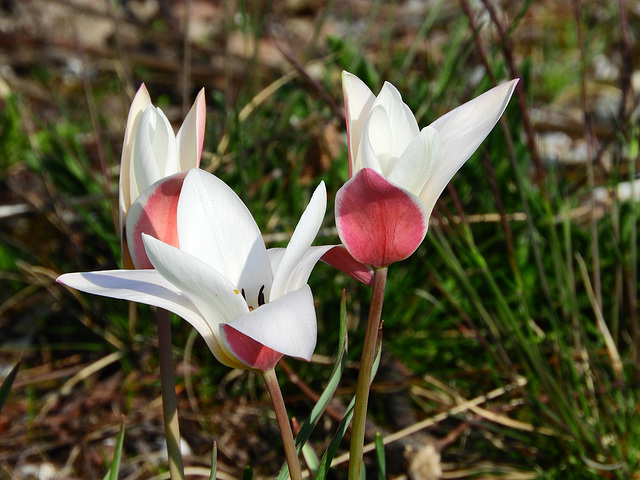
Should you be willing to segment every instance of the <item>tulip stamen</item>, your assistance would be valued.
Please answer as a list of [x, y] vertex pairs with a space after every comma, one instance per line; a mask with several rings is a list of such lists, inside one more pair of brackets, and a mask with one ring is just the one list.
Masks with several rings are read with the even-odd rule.
[[[246, 303], [246, 297], [245, 290], [243, 289], [241, 289], [241, 293]], [[248, 305], [249, 311], [253, 311], [254, 309], [255, 308], [250, 305]]]
[[[266, 303], [264, 293], [265, 285], [262, 285], [259, 291], [258, 296], [258, 308]], [[241, 293], [245, 301], [247, 301], [246, 296], [245, 290], [241, 288]], [[248, 305], [249, 311], [253, 311], [254, 307], [250, 305]]]

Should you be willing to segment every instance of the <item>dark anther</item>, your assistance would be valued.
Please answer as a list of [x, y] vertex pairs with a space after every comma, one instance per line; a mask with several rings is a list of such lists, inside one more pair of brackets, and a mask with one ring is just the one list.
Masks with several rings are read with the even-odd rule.
[[258, 306], [261, 306], [265, 304], [264, 291], [265, 286], [264, 285], [260, 288], [258, 296]]
[[245, 301], [246, 301], [246, 297], [244, 289], [241, 289], [241, 293]]

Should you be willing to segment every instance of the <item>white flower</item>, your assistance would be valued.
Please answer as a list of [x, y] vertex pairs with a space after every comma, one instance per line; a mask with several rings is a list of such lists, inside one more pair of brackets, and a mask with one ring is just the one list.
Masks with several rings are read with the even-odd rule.
[[65, 274], [58, 278], [59, 282], [85, 292], [157, 306], [173, 312], [185, 319], [200, 333], [217, 359], [230, 367], [269, 371], [284, 354], [309, 360], [316, 343], [317, 328], [313, 296], [306, 282], [315, 264], [333, 246], [311, 247], [323, 219], [326, 207], [326, 192], [323, 182], [315, 191], [295, 230], [287, 248], [266, 249], [259, 230], [251, 214], [236, 194], [223, 182], [213, 175], [198, 169], [191, 169], [184, 180], [177, 207], [177, 226], [179, 249], [148, 235], [143, 235], [144, 247], [154, 269], [142, 270], [121, 270]]
[[127, 238], [127, 217], [132, 206], [146, 189], [160, 180], [199, 166], [203, 147], [206, 113], [204, 90], [199, 93], [176, 136], [173, 131], [172, 127], [161, 109], [153, 106], [146, 88], [142, 83], [132, 102], [128, 116], [123, 147], [119, 185], [120, 225], [121, 240], [124, 263], [126, 268], [147, 266], [146, 258], [132, 259], [134, 248], [142, 249], [141, 245], [131, 245]]

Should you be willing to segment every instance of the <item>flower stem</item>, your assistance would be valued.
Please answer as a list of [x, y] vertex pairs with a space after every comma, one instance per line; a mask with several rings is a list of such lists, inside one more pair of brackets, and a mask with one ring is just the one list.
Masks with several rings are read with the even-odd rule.
[[374, 282], [363, 347], [356, 391], [356, 397], [354, 415], [351, 436], [348, 476], [349, 480], [360, 480], [363, 462], [363, 451], [369, 392], [372, 379], [372, 369], [375, 358], [375, 353], [380, 324], [383, 303], [387, 276], [387, 267], [374, 269]]
[[156, 312], [158, 330], [159, 352], [159, 360], [164, 427], [167, 447], [170, 476], [171, 480], [185, 480], [180, 444], [180, 436], [175, 389], [174, 368], [173, 362], [170, 319], [170, 312], [163, 309], [158, 308]]
[[274, 369], [263, 374], [273, 405], [281, 435], [282, 440], [289, 469], [291, 480], [302, 480], [302, 474], [297, 452], [291, 427], [282, 395]]

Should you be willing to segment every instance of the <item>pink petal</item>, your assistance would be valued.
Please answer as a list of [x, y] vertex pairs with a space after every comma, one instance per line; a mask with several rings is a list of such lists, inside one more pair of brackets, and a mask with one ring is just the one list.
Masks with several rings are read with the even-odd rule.
[[263, 345], [250, 337], [240, 332], [227, 323], [220, 326], [220, 331], [223, 341], [231, 352], [232, 351], [236, 358], [249, 367], [264, 372], [272, 370], [280, 359], [283, 357], [283, 354]]
[[134, 267], [140, 269], [153, 268], [147, 256], [142, 238], [143, 233], [150, 235], [172, 246], [179, 247], [177, 224], [177, 215], [178, 201], [187, 172], [181, 172], [160, 180], [145, 190], [132, 205], [126, 219], [125, 232], [125, 245], [131, 256]]
[[425, 237], [428, 226], [428, 213], [423, 202], [416, 196], [405, 190], [394, 185], [373, 170], [364, 167], [336, 193], [336, 223], [339, 235], [351, 255], [358, 261], [376, 268], [380, 268], [409, 257], [417, 248]]
[[372, 268], [356, 260], [343, 245], [337, 245], [332, 248], [321, 257], [322, 261], [347, 274], [356, 280], [369, 286], [373, 286], [373, 272]]

